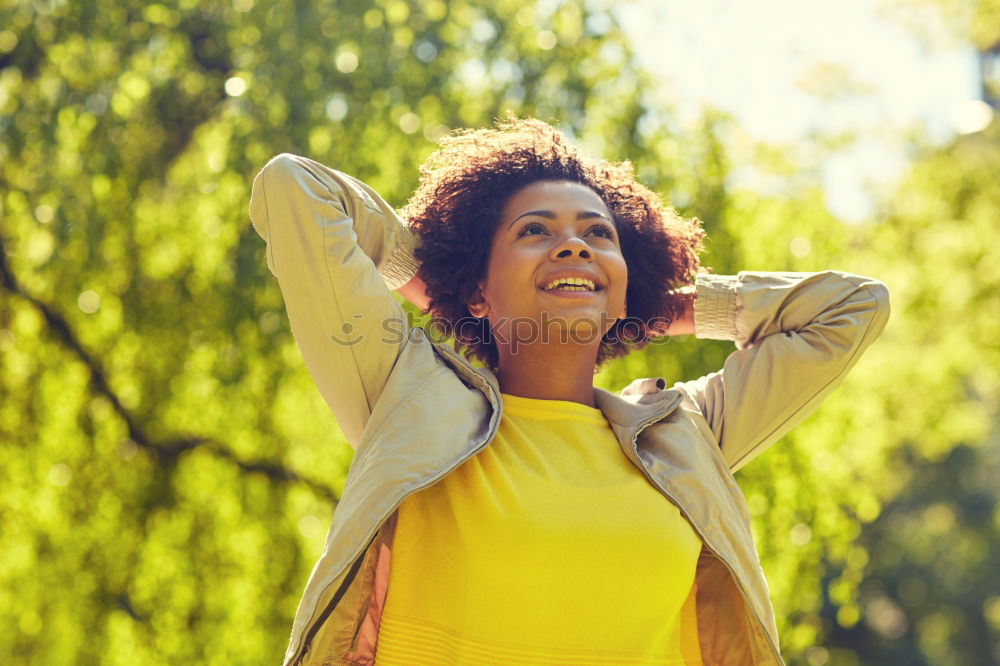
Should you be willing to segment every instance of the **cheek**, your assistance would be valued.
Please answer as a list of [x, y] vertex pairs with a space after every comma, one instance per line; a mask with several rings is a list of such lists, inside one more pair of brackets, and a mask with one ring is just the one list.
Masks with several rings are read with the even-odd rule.
[[628, 267], [623, 258], [620, 258], [616, 264], [615, 280], [617, 285], [616, 292], [616, 301], [624, 307], [627, 303], [627, 295], [629, 276]]
[[515, 250], [509, 250], [491, 259], [487, 272], [488, 283], [496, 290], [497, 286], [501, 289], [513, 282], [531, 279], [535, 267], [538, 263], [538, 255], [530, 250], [519, 249]]
[[624, 293], [627, 288], [629, 277], [629, 273], [627, 264], [623, 257], [619, 255], [613, 263], [614, 269], [614, 279], [621, 287], [622, 293]]
[[524, 291], [521, 286], [514, 286], [522, 284], [522, 278], [516, 269], [516, 265], [501, 261], [491, 265], [484, 276], [485, 286], [482, 293], [485, 299], [494, 306], [508, 306], [512, 303], [517, 303], [523, 299]]

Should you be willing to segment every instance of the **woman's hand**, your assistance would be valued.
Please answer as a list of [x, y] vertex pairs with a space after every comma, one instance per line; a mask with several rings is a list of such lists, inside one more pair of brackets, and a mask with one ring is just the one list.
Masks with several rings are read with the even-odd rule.
[[417, 273], [409, 282], [398, 289], [397, 290], [405, 299], [419, 309], [422, 313], [426, 313], [429, 303], [429, 298], [426, 294], [426, 285]]

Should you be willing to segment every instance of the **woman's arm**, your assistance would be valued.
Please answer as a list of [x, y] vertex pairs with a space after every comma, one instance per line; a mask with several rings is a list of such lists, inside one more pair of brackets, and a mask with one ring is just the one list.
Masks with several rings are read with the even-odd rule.
[[653, 337], [688, 335], [695, 333], [695, 322], [694, 313], [696, 305], [697, 291], [693, 285], [674, 290], [671, 293], [678, 295], [681, 299], [684, 309], [684, 314], [679, 318], [672, 321], [667, 329], [663, 330], [650, 330], [649, 335]]
[[399, 293], [409, 302], [418, 308], [422, 313], [426, 313], [429, 306], [430, 300], [426, 293], [426, 284], [417, 274], [410, 281], [396, 290]]
[[265, 240], [268, 268], [278, 279], [292, 331], [313, 380], [336, 417], [350, 445], [356, 448], [363, 430], [378, 399], [407, 335], [405, 314], [389, 291], [408, 283], [419, 268], [412, 255], [417, 239], [376, 192], [360, 181], [305, 157], [281, 154], [266, 164], [254, 179], [249, 212], [254, 229]]
[[889, 297], [886, 285], [872, 278], [836, 271], [812, 273], [772, 273], [743, 271], [734, 276], [702, 274], [696, 277], [697, 294], [694, 311], [696, 337], [733, 340], [737, 348], [726, 360], [723, 369], [696, 380], [674, 385], [685, 393], [688, 408], [700, 413], [718, 441], [724, 457], [733, 471], [744, 465], [811, 413], [835, 387], [883, 330], [889, 315]]

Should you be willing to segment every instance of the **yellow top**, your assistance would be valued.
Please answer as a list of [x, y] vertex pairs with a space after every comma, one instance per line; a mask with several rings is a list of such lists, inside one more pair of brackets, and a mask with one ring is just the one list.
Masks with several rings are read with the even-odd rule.
[[533, 399], [503, 394], [503, 414], [495, 441], [437, 483], [411, 495], [400, 505], [391, 561], [388, 590], [380, 626], [376, 657], [377, 666], [560, 664], [615, 664], [700, 665], [693, 583], [701, 541], [680, 513], [626, 458], [601, 410], [569, 401]]

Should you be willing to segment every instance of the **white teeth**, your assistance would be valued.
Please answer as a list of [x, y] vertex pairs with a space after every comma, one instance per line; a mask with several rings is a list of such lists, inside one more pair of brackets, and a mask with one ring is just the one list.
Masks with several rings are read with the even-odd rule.
[[546, 290], [552, 290], [563, 285], [561, 288], [564, 290], [575, 291], [595, 291], [595, 285], [593, 281], [585, 278], [569, 277], [565, 278], [559, 278], [552, 281], [543, 288]]

